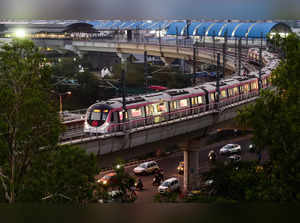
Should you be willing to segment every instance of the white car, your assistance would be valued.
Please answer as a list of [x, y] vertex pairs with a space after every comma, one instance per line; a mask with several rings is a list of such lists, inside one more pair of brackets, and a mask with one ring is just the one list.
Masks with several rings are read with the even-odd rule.
[[228, 144], [224, 146], [220, 149], [219, 154], [223, 155], [226, 154], [238, 153], [241, 152], [241, 146], [237, 144]]
[[179, 180], [177, 178], [173, 177], [174, 178], [170, 178], [164, 181], [158, 188], [158, 192], [161, 194], [163, 194], [178, 190], [180, 189], [180, 187]]
[[144, 175], [157, 172], [160, 169], [158, 165], [155, 161], [150, 161], [148, 162], [142, 163], [135, 168], [133, 170], [134, 174], [138, 175], [141, 174], [139, 175]]

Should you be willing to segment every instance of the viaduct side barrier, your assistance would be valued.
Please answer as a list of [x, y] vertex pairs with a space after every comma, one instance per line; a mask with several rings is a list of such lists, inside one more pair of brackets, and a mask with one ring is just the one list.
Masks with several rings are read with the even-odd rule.
[[217, 123], [232, 119], [236, 116], [238, 110], [246, 104], [253, 103], [257, 97], [250, 99], [233, 104], [226, 107], [223, 107], [221, 111], [216, 110], [205, 113], [201, 115], [197, 115], [181, 118], [183, 120], [166, 123], [162, 122], [155, 127], [143, 128], [132, 131], [115, 133], [110, 136], [96, 136], [88, 138], [85, 140], [75, 140], [67, 142], [61, 143], [61, 145], [71, 144], [73, 145], [77, 145], [85, 149], [89, 153], [93, 153], [98, 155], [102, 155], [122, 150], [127, 149], [146, 144], [158, 141], [202, 129], [217, 124]]
[[[144, 51], [147, 51], [148, 55], [154, 56], [158, 56], [166, 58], [177, 58], [193, 61], [193, 48], [188, 46], [166, 45], [159, 44], [155, 43], [140, 43], [134, 42], [130, 43], [126, 42], [109, 42], [91, 41], [69, 40], [52, 40], [46, 39], [44, 40], [34, 39], [35, 44], [39, 46], [46, 47], [50, 47], [62, 50], [68, 50], [73, 51], [77, 53], [88, 51], [101, 52], [106, 52], [126, 54], [144, 54]], [[213, 51], [202, 47], [197, 48], [197, 54], [196, 56], [198, 61], [214, 64], [216, 63], [216, 55], [217, 51], [215, 51], [215, 58]], [[235, 70], [235, 62], [233, 57], [227, 55], [226, 68], [233, 71]], [[221, 63], [223, 63], [223, 58], [221, 57]]]

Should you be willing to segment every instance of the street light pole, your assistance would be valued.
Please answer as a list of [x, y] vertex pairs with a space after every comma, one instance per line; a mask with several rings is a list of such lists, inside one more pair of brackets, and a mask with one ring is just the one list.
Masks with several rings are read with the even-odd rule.
[[67, 95], [71, 95], [72, 94], [71, 91], [67, 91], [67, 92], [60, 94], [58, 94], [60, 102], [60, 114], [62, 114], [62, 97]]

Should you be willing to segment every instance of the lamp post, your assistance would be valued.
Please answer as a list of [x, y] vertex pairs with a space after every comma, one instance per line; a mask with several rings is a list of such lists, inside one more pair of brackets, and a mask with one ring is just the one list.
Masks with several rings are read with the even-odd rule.
[[65, 96], [73, 94], [70, 92], [72, 91], [67, 91], [67, 92], [60, 94], [59, 93], [60, 105], [60, 113], [62, 113], [62, 97]]
[[62, 97], [65, 96], [70, 95], [73, 93], [70, 91], [68, 91], [64, 93], [56, 93], [56, 92], [52, 90], [51, 93], [52, 93], [59, 97], [60, 104], [60, 108], [59, 113], [62, 114]]

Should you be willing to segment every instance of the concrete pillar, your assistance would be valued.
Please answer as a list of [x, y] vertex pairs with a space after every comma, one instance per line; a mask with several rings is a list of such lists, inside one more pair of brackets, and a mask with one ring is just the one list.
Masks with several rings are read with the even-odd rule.
[[199, 176], [199, 153], [198, 151], [194, 151], [184, 150], [184, 181], [183, 190], [186, 192], [191, 190], [197, 187], [198, 186]]

